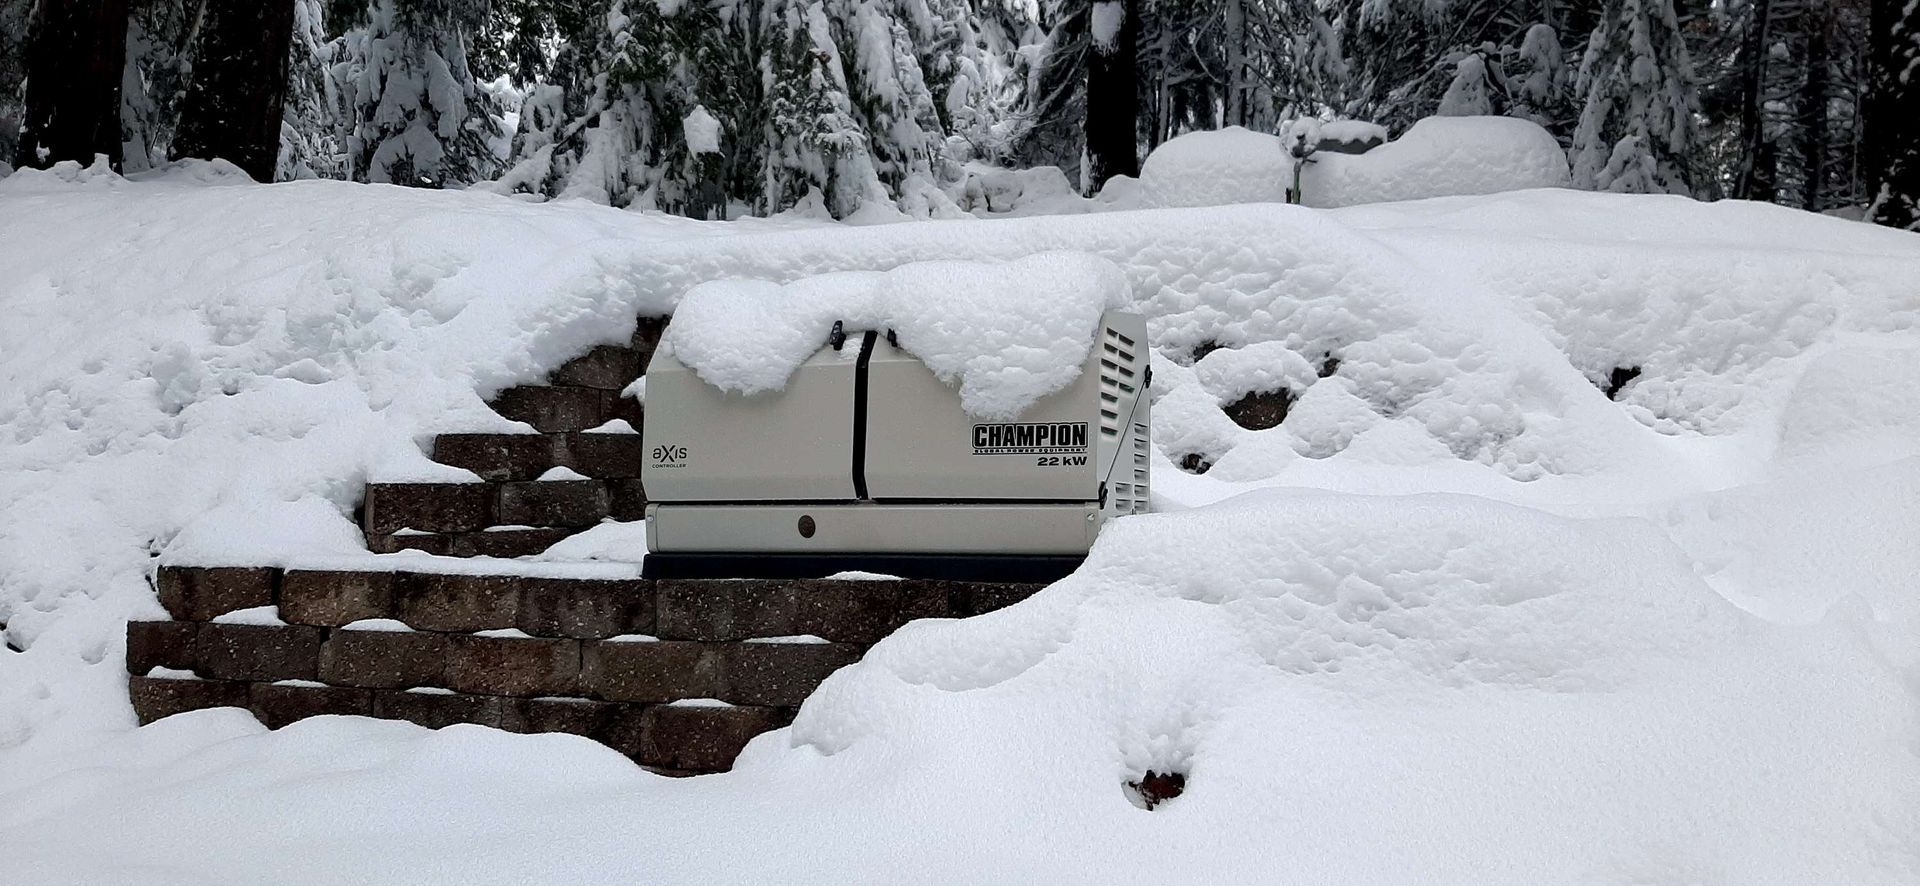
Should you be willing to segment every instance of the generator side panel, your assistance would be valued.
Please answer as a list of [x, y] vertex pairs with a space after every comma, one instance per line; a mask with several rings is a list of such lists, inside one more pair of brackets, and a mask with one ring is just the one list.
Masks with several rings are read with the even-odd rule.
[[1100, 390], [1100, 451], [1101, 475], [1109, 488], [1102, 512], [1107, 518], [1147, 512], [1150, 501], [1150, 399], [1148, 392], [1150, 357], [1144, 320], [1140, 315], [1115, 311], [1106, 313], [1093, 359]]
[[642, 477], [649, 499], [655, 502], [841, 500], [853, 498], [854, 377], [858, 347], [852, 343], [840, 350], [822, 348], [791, 376], [784, 390], [749, 396], [727, 392], [708, 384], [668, 353], [657, 354], [648, 368]]

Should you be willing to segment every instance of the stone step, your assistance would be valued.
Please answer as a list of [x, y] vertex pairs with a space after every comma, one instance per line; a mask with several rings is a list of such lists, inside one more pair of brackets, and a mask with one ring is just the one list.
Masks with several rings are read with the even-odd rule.
[[369, 538], [391, 536], [404, 530], [438, 534], [476, 533], [495, 526], [562, 527], [576, 530], [591, 527], [606, 519], [633, 521], [645, 519], [646, 494], [639, 478], [461, 483], [368, 483], [361, 511], [362, 528]]
[[760, 579], [600, 579], [448, 574], [406, 571], [341, 571], [240, 567], [161, 567], [156, 581], [160, 602], [177, 622], [205, 622], [230, 611], [273, 605], [288, 624], [334, 628], [365, 619], [395, 619], [417, 630], [463, 633], [516, 628], [536, 637], [603, 639], [623, 634], [650, 634], [665, 640], [719, 642], [812, 634], [834, 643], [871, 644], [911, 620], [932, 617], [969, 617], [1011, 605], [1038, 590], [1042, 585], [928, 580]]
[[541, 433], [585, 431], [615, 419], [624, 420], [638, 428], [644, 417], [640, 401], [620, 395], [620, 391], [569, 385], [522, 385], [504, 389], [488, 404], [500, 415], [510, 420], [525, 422]]
[[436, 436], [430, 456], [436, 462], [470, 470], [488, 482], [532, 481], [556, 467], [565, 467], [593, 479], [639, 478], [643, 446], [638, 433], [601, 433], [571, 432], [546, 434], [504, 434], [472, 433], [444, 434]]
[[792, 708], [741, 706], [639, 704], [568, 698], [508, 698], [480, 695], [277, 683], [132, 676], [129, 695], [142, 725], [178, 713], [214, 707], [246, 708], [267, 727], [277, 729], [307, 717], [323, 715], [355, 715], [408, 721], [435, 729], [462, 722], [522, 733], [569, 733], [597, 740], [658, 773], [692, 775], [726, 771], [743, 746], [758, 734], [787, 725], [795, 715]]
[[148, 675], [155, 668], [191, 672], [204, 679], [247, 682], [312, 681], [353, 689], [433, 689], [504, 698], [571, 696], [610, 701], [658, 704], [690, 699], [712, 699], [747, 706], [796, 706], [834, 670], [858, 660], [867, 644], [796, 642], [704, 642], [643, 639], [584, 640], [569, 638], [199, 622], [129, 622], [127, 667], [132, 675]]
[[[143, 723], [186, 710], [224, 706], [246, 707], [271, 728], [318, 714], [352, 714], [408, 720], [434, 727], [462, 721], [518, 731], [565, 731], [598, 739], [652, 768], [685, 773], [720, 771], [752, 735], [788, 723], [795, 709], [831, 672], [858, 659], [870, 645], [912, 619], [979, 615], [1024, 599], [1039, 586], [940, 581], [575, 579], [492, 575], [169, 566], [156, 575], [160, 600], [175, 620], [128, 623], [126, 657], [135, 707]], [[212, 621], [223, 612], [276, 605], [284, 624], [229, 624]], [[346, 627], [367, 618], [402, 622], [407, 631]]]
[[581, 530], [570, 527], [490, 527], [482, 531], [463, 533], [418, 533], [371, 535], [366, 538], [369, 550], [374, 553], [393, 553], [403, 550], [417, 550], [438, 556], [514, 558], [542, 553], [554, 544]]

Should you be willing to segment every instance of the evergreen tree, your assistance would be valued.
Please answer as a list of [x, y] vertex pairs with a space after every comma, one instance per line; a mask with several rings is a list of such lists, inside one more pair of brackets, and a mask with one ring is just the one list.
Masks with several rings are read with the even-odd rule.
[[345, 141], [351, 177], [360, 181], [434, 187], [461, 186], [491, 178], [499, 166], [492, 142], [501, 134], [497, 111], [490, 98], [477, 87], [467, 63], [465, 43], [485, 22], [486, 4], [462, 0], [375, 0], [366, 26], [346, 34], [332, 77], [341, 92], [347, 123]]
[[131, 6], [121, 98], [121, 122], [125, 170], [138, 171], [164, 164], [170, 157], [170, 147], [179, 124], [182, 105], [192, 77], [199, 7], [180, 0], [138, 0]]
[[1871, 198], [1869, 218], [1879, 224], [1908, 229], [1920, 228], [1920, 4], [1911, 0], [1877, 0], [1871, 4], [1870, 40], [1871, 78], [1866, 107], [1863, 151]]
[[26, 78], [27, 39], [34, 9], [34, 0], [0, 0], [0, 175], [9, 170], [17, 154], [20, 130], [25, 116], [24, 89]]
[[1693, 181], [1691, 166], [1698, 145], [1693, 117], [1697, 105], [1691, 66], [1671, 0], [1607, 0], [1600, 20], [1589, 42], [1575, 89], [1581, 112], [1571, 151], [1575, 186], [1601, 190], [1688, 193]]
[[340, 110], [340, 94], [329, 79], [334, 54], [340, 44], [327, 39], [325, 0], [296, 0], [288, 56], [288, 88], [280, 130], [281, 134], [274, 179], [279, 181], [316, 178], [343, 178], [346, 174], [346, 157], [340, 140], [344, 125]]

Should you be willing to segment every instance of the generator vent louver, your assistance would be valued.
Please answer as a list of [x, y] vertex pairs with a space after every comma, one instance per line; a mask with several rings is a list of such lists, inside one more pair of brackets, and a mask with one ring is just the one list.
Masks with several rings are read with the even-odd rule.
[[1100, 382], [1100, 423], [1102, 436], [1109, 439], [1119, 437], [1125, 429], [1127, 418], [1121, 414], [1122, 403], [1131, 403], [1139, 382], [1139, 374], [1136, 364], [1136, 342], [1108, 325], [1103, 330]]
[[1115, 512], [1122, 515], [1147, 512], [1149, 505], [1147, 425], [1134, 421], [1133, 414], [1122, 414], [1125, 405], [1134, 403], [1145, 378], [1139, 363], [1139, 348], [1137, 342], [1110, 325], [1103, 328], [1100, 364], [1100, 420], [1102, 438], [1122, 447], [1116, 458], [1109, 489]]

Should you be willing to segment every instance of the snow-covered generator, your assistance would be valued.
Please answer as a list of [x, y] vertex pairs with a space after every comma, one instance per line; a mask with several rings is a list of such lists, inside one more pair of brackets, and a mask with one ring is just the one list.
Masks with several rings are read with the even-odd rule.
[[1107, 518], [1147, 511], [1149, 494], [1149, 358], [1143, 319], [1137, 314], [1107, 309], [1076, 378], [1004, 421], [982, 421], [963, 410], [961, 393], [908, 351], [893, 330], [847, 333], [842, 322], [779, 390], [747, 395], [714, 387], [665, 349], [648, 367], [642, 474], [647, 496], [648, 577], [809, 577], [861, 570], [904, 577], [1008, 581], [1052, 580], [1077, 568]]

